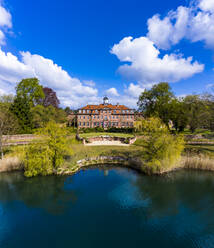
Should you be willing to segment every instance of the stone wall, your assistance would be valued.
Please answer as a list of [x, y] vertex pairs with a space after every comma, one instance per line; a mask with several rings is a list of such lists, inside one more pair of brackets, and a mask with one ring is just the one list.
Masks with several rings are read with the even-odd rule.
[[99, 157], [95, 157], [87, 158], [77, 161], [77, 164], [79, 167], [80, 168], [92, 165], [105, 164], [118, 164], [137, 170], [141, 171], [142, 163], [140, 159], [134, 158], [126, 158], [118, 156], [97, 156]]

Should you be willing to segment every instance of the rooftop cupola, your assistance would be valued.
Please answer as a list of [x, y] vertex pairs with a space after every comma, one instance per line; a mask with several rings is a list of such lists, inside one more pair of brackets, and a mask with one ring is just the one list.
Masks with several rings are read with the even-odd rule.
[[108, 105], [109, 101], [108, 97], [106, 95], [103, 99], [103, 103], [104, 105]]

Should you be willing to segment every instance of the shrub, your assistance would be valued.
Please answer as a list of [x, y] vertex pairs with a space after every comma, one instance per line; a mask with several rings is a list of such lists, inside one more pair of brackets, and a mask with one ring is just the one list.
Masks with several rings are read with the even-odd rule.
[[160, 173], [165, 171], [177, 165], [181, 156], [181, 154], [184, 148], [184, 141], [182, 136], [171, 135], [168, 130], [165, 124], [162, 123], [160, 119], [156, 118], [151, 118], [147, 119], [142, 119], [142, 130], [145, 136], [146, 137], [135, 144], [143, 147], [143, 156], [142, 158], [144, 162], [144, 166], [142, 168], [143, 171], [150, 174], [153, 173]]
[[69, 155], [70, 151], [68, 150], [67, 141], [66, 137], [67, 133], [65, 128], [62, 128], [53, 122], [49, 122], [45, 128], [42, 129], [37, 133], [41, 136], [43, 136], [43, 143], [35, 143], [27, 147], [24, 161], [25, 165], [25, 176], [30, 177], [38, 175], [47, 175], [52, 173], [56, 170], [63, 164], [65, 155]]

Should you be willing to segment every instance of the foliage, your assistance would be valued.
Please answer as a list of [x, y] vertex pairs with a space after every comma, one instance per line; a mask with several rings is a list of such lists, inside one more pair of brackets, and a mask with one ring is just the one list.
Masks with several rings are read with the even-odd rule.
[[184, 102], [186, 110], [186, 115], [188, 119], [188, 124], [192, 133], [196, 130], [196, 128], [200, 127], [202, 123], [203, 123], [209, 118], [208, 115], [209, 115], [207, 111], [208, 106], [205, 103], [201, 98], [199, 95], [189, 95], [184, 98]]
[[20, 83], [17, 84], [16, 89], [16, 95], [18, 98], [22, 98], [26, 100], [30, 105], [30, 107], [34, 106], [37, 104], [45, 97], [42, 86], [39, 84], [39, 80], [36, 78], [25, 78], [27, 79], [23, 79]]
[[1, 97], [0, 98], [0, 158], [3, 158], [3, 135], [6, 135], [13, 134], [16, 132], [18, 132], [19, 128], [18, 121], [16, 117], [10, 110], [10, 102], [11, 102], [13, 98], [10, 96], [3, 96]]
[[53, 121], [57, 122], [58, 123], [64, 123], [66, 120], [66, 116], [65, 112], [61, 109], [60, 108], [56, 108], [51, 105], [47, 107], [45, 107], [42, 105], [37, 105], [31, 109], [32, 119], [33, 124], [33, 128], [40, 128], [45, 126], [48, 122]]
[[10, 111], [17, 117], [20, 128], [20, 133], [31, 133], [33, 127], [31, 110], [29, 102], [24, 98], [17, 96], [14, 101], [11, 105], [10, 107]]
[[25, 175], [28, 177], [39, 175], [45, 175], [53, 173], [55, 171], [63, 164], [65, 156], [70, 154], [72, 152], [68, 148], [67, 137], [66, 139], [67, 133], [66, 129], [62, 128], [54, 122], [49, 122], [46, 127], [39, 130], [37, 134], [43, 137], [43, 143], [36, 143], [30, 146], [26, 150], [26, 155], [24, 160], [25, 164]]
[[146, 90], [140, 95], [137, 105], [138, 103], [139, 110], [143, 112], [145, 117], [150, 117], [155, 116], [153, 117], [158, 117], [168, 126], [171, 117], [171, 113], [172, 101], [175, 97], [171, 90], [171, 89], [168, 83], [163, 82], [153, 86], [150, 90]]
[[32, 131], [33, 126], [31, 108], [38, 104], [44, 97], [44, 95], [41, 84], [40, 86], [39, 84], [39, 80], [36, 78], [26, 78], [28, 79], [24, 79], [19, 83], [17, 84], [16, 89], [16, 95], [14, 100], [10, 107], [10, 110], [18, 119], [19, 124], [21, 128], [21, 132], [24, 133], [31, 133]]
[[169, 133], [168, 129], [164, 123], [160, 119], [152, 117], [152, 118], [142, 120], [142, 130], [145, 136], [143, 140], [142, 138], [140, 143], [139, 140], [136, 144], [143, 147], [142, 160], [143, 158], [144, 164], [142, 170], [147, 173], [159, 173], [167, 170], [176, 165], [179, 160], [181, 156], [181, 152], [183, 151], [184, 145], [183, 137], [179, 136], [174, 136]]
[[43, 90], [45, 96], [43, 100], [43, 106], [48, 107], [48, 106], [52, 106], [56, 108], [59, 108], [60, 101], [59, 100], [57, 97], [55, 90], [54, 92], [53, 89], [46, 87], [44, 87]]

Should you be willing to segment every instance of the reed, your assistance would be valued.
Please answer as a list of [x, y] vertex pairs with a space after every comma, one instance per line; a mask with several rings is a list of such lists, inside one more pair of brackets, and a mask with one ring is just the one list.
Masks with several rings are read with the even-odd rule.
[[183, 157], [182, 160], [183, 167], [189, 169], [194, 169], [205, 170], [214, 171], [214, 159], [202, 154], [200, 155], [194, 155], [188, 156], [188, 155]]
[[15, 156], [16, 157], [4, 157], [4, 158], [0, 160], [0, 172], [7, 172], [17, 170], [22, 170], [23, 168], [23, 164], [19, 157]]

